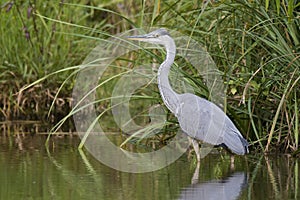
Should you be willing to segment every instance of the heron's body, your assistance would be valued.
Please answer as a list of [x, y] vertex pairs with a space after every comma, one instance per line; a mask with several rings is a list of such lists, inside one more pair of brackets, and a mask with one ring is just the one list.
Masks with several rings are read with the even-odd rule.
[[[190, 93], [178, 94], [174, 91], [170, 85], [168, 77], [170, 69], [176, 54], [176, 46], [173, 40], [165, 29], [159, 29], [157, 30], [145, 35], [128, 37], [129, 39], [164, 45], [167, 51], [166, 59], [160, 66], [158, 72], [158, 86], [162, 99], [169, 110], [177, 117], [181, 128], [189, 137], [214, 145], [224, 145], [236, 154], [243, 155], [248, 152], [248, 144], [228, 116], [215, 104], [205, 99]], [[195, 143], [193, 143], [198, 159], [201, 159], [195, 147]]]
[[233, 152], [240, 155], [247, 153], [246, 145], [249, 145], [229, 118], [220, 108], [211, 102], [205, 99], [199, 97], [193, 94], [185, 94], [179, 95], [180, 108], [178, 110], [175, 114], [178, 119], [181, 128], [185, 133], [191, 137], [205, 142], [214, 145], [225, 145]]

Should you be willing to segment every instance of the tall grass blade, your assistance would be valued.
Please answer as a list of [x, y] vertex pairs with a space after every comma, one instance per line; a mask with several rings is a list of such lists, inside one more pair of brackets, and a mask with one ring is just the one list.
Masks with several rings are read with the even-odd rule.
[[299, 177], [300, 179], [299, 174], [298, 159], [295, 160], [294, 173], [294, 182], [295, 180], [294, 186], [295, 190], [294, 188], [295, 193], [294, 195], [294, 199], [297, 199], [298, 198], [299, 184]]
[[286, 95], [291, 84], [296, 71], [297, 71], [297, 68], [296, 68], [293, 73], [287, 85], [286, 86], [282, 96], [279, 104], [276, 111], [275, 116], [274, 116], [272, 125], [271, 129], [269, 133], [267, 144], [265, 150], [265, 152], [268, 152], [269, 150], [269, 146], [270, 148], [271, 141], [273, 138], [273, 136], [275, 129], [278, 117], [279, 117], [281, 109], [282, 109], [283, 104], [286, 99]]
[[257, 140], [262, 150], [264, 150], [263, 143], [262, 145], [261, 138], [259, 136], [255, 123], [254, 118], [253, 120], [251, 105], [252, 98], [250, 97], [248, 101], [248, 111], [250, 119], [251, 124]]
[[297, 151], [299, 147], [299, 116], [298, 101], [296, 90], [295, 89], [294, 96], [295, 105], [294, 103], [295, 120], [295, 124], [294, 133], [296, 149]]

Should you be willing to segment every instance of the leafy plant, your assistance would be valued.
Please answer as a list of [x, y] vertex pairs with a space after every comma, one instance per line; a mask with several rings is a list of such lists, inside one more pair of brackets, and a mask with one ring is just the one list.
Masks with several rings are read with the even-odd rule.
[[[35, 86], [32, 91], [38, 91], [34, 96], [42, 96], [46, 88], [51, 88], [51, 100], [57, 101], [60, 96], [69, 96], [73, 85], [73, 78], [82, 60], [97, 40], [103, 40], [125, 30], [140, 27], [146, 30], [150, 27], [164, 27], [178, 31], [189, 36], [205, 46], [220, 70], [227, 88], [226, 92], [227, 96], [225, 110], [241, 131], [251, 142], [252, 150], [256, 149], [267, 152], [278, 149], [282, 152], [299, 152], [299, 102], [300, 93], [299, 89], [300, 43], [300, 24], [299, 11], [300, 3], [294, 0], [275, 1], [273, 5], [270, 0], [207, 1], [170, 1], [139, 2], [133, 1], [120, 2], [116, 1], [107, 1], [100, 4], [96, 1], [69, 3], [62, 1], [40, 2], [32, 1], [16, 3], [10, 2], [2, 5], [0, 24], [0, 31], [2, 36], [0, 43], [4, 48], [0, 49], [3, 59], [0, 64], [2, 89], [9, 88], [10, 92], [1, 95], [3, 118], [9, 118], [12, 108], [24, 111], [25, 104], [21, 104], [29, 94], [29, 90], [23, 90], [23, 100], [16, 101], [16, 92], [25, 85]], [[176, 71], [179, 77], [184, 77], [198, 94], [205, 96], [210, 92], [204, 87], [200, 77], [187, 65], [178, 65]], [[109, 99], [105, 102], [100, 99], [98, 103], [103, 106], [99, 112], [109, 109]], [[105, 86], [106, 90], [112, 89], [117, 79]], [[154, 90], [146, 95], [156, 98], [158, 93]], [[144, 60], [149, 54], [140, 54], [140, 61]], [[142, 94], [135, 97], [135, 103], [139, 100], [143, 100]], [[112, 71], [109, 77], [114, 76], [122, 71]], [[36, 98], [30, 106], [35, 106], [40, 99]], [[169, 122], [176, 126], [176, 122], [169, 118]], [[136, 64], [128, 59], [131, 65]], [[76, 111], [72, 110], [68, 117]]]

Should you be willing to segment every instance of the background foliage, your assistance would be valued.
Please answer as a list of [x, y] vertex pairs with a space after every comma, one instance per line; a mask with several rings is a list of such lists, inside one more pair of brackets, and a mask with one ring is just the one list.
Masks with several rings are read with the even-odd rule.
[[[263, 151], [275, 150], [298, 153], [299, 137], [299, 117], [300, 91], [299, 87], [300, 67], [300, 4], [295, 0], [270, 1], [266, 0], [210, 1], [177, 1], [173, 0], [165, 1], [122, 1], [118, 0], [112, 1], [82, 0], [75, 3], [68, 3], [64, 1], [49, 1], [26, 0], [22, 1], [5, 1], [1, 3], [0, 31], [1, 35], [0, 44], [0, 73], [1, 88], [0, 99], [1, 120], [24, 119], [54, 119], [66, 115], [69, 111], [70, 100], [74, 77], [69, 75], [77, 69], [70, 66], [79, 65], [92, 48], [98, 38], [105, 38], [132, 28], [164, 27], [182, 32], [203, 44], [212, 56], [218, 67], [223, 73], [224, 82], [227, 87], [227, 112], [241, 131], [253, 145], [252, 149], [259, 149]], [[31, 83], [35, 83], [29, 88], [20, 92], [21, 88]], [[50, 117], [46, 114], [51, 107], [52, 111]], [[191, 79], [196, 75], [191, 74]], [[53, 101], [55, 106], [51, 106]]]

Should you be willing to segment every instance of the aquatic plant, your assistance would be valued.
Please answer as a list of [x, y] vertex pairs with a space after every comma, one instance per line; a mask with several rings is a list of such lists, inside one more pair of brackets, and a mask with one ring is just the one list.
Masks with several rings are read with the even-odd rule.
[[[56, 109], [49, 101], [67, 100], [71, 93], [74, 77], [82, 60], [91, 48], [92, 44], [100, 38], [104, 39], [115, 34], [132, 28], [165, 27], [189, 35], [207, 48], [223, 75], [224, 81], [227, 87], [226, 93], [227, 99], [225, 110], [241, 131], [251, 142], [253, 152], [257, 149], [263, 151], [278, 150], [282, 152], [299, 152], [299, 106], [300, 102], [299, 79], [300, 56], [299, 52], [300, 24], [299, 11], [300, 3], [294, 0], [276, 1], [272, 5], [269, 0], [207, 1], [200, 2], [188, 1], [169, 1], [142, 2], [130, 1], [123, 2], [115, 1], [99, 4], [92, 0], [87, 6], [83, 1], [75, 4], [55, 1], [39, 3], [30, 1], [12, 5], [12, 1], [2, 5], [0, 23], [1, 41], [3, 60], [0, 64], [2, 85], [1, 90], [10, 92], [0, 93], [2, 119], [9, 118], [9, 113], [25, 111], [26, 106], [30, 110], [38, 105], [39, 110]], [[178, 66], [178, 72], [190, 82], [196, 92], [203, 96], [207, 96], [199, 77], [187, 66], [188, 74]], [[104, 101], [99, 100], [97, 104], [99, 113], [107, 111], [107, 115], [101, 114], [106, 120], [110, 118], [110, 100]], [[107, 98], [117, 79], [111, 79], [111, 82], [105, 84], [105, 91], [98, 90], [99, 97]], [[148, 89], [147, 95], [159, 99], [157, 90]], [[43, 101], [36, 96], [43, 97], [47, 96], [50, 100], [42, 106], [36, 103]], [[170, 129], [176, 128], [176, 121], [169, 117]], [[125, 72], [116, 68], [108, 77]], [[135, 106], [143, 106], [136, 102], [145, 100], [137, 96], [134, 101]], [[36, 98], [29, 103], [28, 96]], [[28, 88], [21, 93], [17, 93], [22, 88]], [[127, 58], [131, 66], [136, 64]], [[149, 54], [144, 53], [145, 58], [149, 58]], [[168, 138], [160, 136], [160, 141]], [[8, 26], [9, 22], [17, 26]], [[124, 64], [119, 61], [116, 66]], [[71, 117], [72, 111], [67, 117]]]

